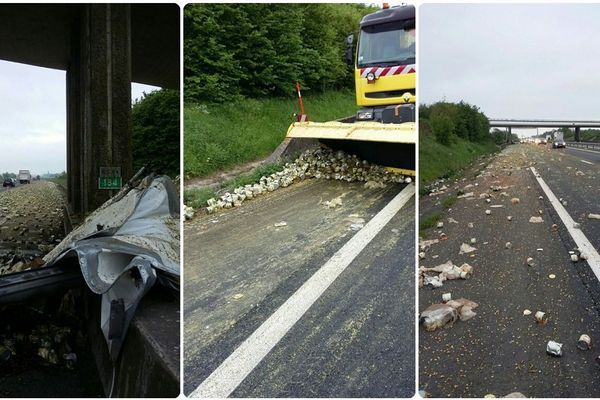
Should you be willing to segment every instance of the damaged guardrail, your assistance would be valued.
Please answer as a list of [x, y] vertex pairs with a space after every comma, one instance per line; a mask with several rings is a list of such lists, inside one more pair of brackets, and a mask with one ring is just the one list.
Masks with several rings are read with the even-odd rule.
[[180, 266], [179, 261], [179, 197], [175, 185], [165, 176], [148, 176], [134, 187], [128, 184], [116, 195], [95, 211], [78, 227], [71, 232], [63, 241], [44, 257], [46, 268], [60, 265], [67, 259], [76, 258], [85, 282], [92, 292], [101, 296], [101, 316], [99, 322], [109, 349], [109, 353], [114, 362], [118, 357], [129, 325], [142, 298], [157, 281], [179, 291]]

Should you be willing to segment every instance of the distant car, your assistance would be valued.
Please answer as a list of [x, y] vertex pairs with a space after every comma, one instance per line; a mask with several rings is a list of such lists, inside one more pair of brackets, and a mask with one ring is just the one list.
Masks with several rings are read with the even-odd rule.
[[565, 144], [564, 140], [558, 139], [560, 140], [555, 140], [552, 145], [553, 148], [566, 148], [566, 142]]
[[546, 139], [540, 139], [538, 143], [539, 144], [546, 145], [547, 143]]
[[16, 181], [12, 178], [5, 178], [3, 182], [3, 187], [15, 187], [15, 185]]

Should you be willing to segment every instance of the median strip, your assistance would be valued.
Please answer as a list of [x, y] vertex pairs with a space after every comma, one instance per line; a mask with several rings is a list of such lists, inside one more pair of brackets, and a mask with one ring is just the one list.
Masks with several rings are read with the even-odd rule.
[[581, 252], [587, 254], [587, 261], [589, 265], [599, 281], [600, 281], [600, 255], [585, 235], [579, 228], [574, 227], [578, 226], [549, 187], [541, 177], [534, 167], [530, 167], [530, 168], [539, 184], [557, 213]]
[[400, 210], [415, 194], [414, 184], [409, 184], [343, 246], [278, 309], [255, 331], [205, 380], [191, 393], [188, 397], [215, 398], [221, 398], [228, 397], [243, 381], [299, 320], [337, 278]]

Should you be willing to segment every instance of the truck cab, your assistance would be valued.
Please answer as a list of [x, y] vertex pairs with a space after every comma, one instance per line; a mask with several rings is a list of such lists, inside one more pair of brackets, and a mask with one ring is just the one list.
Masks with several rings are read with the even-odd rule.
[[[415, 10], [413, 6], [402, 6], [389, 8], [384, 5], [383, 9], [362, 18], [360, 25], [360, 32], [354, 65], [354, 69], [357, 105], [361, 107], [357, 114], [356, 119], [362, 121], [373, 121], [385, 123], [415, 122], [415, 107], [416, 97]], [[348, 44], [352, 45], [353, 37], [348, 37]]]

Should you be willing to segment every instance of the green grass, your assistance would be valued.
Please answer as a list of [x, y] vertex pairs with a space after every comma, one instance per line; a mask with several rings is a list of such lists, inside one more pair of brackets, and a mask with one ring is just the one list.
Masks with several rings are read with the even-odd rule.
[[427, 230], [432, 228], [435, 227], [442, 217], [441, 213], [436, 213], [423, 218], [419, 218], [419, 236], [423, 237], [427, 236], [425, 234]]
[[[293, 113], [298, 112], [297, 99], [248, 99], [230, 104], [218, 105], [187, 105], [184, 114], [184, 168], [186, 178], [203, 176], [241, 164], [268, 156], [283, 140], [289, 126], [294, 120]], [[332, 91], [322, 94], [304, 96], [305, 110], [311, 121], [328, 121], [352, 115], [356, 112], [355, 97], [353, 91]]]
[[455, 139], [448, 147], [437, 142], [430, 136], [421, 136], [419, 144], [419, 165], [420, 187], [424, 189], [426, 185], [439, 178], [448, 178], [453, 176], [478, 158], [482, 155], [492, 153], [498, 150], [498, 146], [491, 142], [483, 144], [474, 143], [460, 138], [455, 137]]
[[184, 204], [194, 208], [198, 208], [206, 206], [206, 202], [207, 200], [216, 196], [216, 193], [212, 189], [202, 188], [192, 188], [184, 190]]
[[450, 208], [455, 204], [458, 199], [457, 196], [453, 195], [450, 196], [443, 200], [442, 204], [444, 208]]
[[54, 178], [49, 179], [49, 181], [54, 183], [62, 187], [66, 190], [67, 186], [67, 178], [66, 174], [62, 174]]

